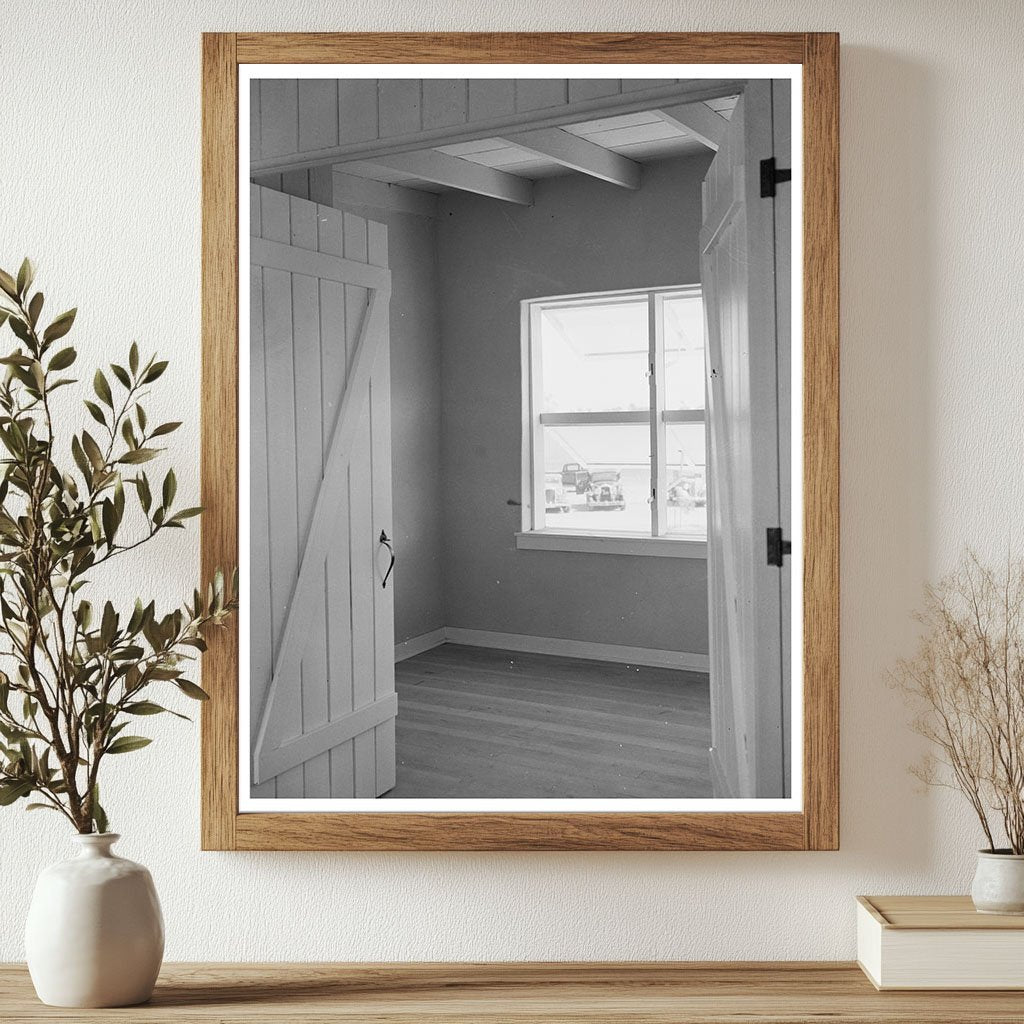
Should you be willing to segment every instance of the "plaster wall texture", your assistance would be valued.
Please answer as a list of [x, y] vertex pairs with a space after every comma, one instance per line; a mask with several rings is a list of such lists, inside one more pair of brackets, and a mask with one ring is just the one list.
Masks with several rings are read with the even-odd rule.
[[[913, 610], [923, 582], [953, 563], [967, 544], [993, 559], [1021, 546], [1024, 363], [1020, 337], [1024, 311], [1018, 256], [1024, 239], [1024, 123], [1017, 108], [1024, 23], [1016, 0], [979, 3], [950, 0], [794, 0], [770, 5], [747, 0], [500, 0], [384, 0], [372, 5], [306, 0], [145, 3], [129, 0], [8, 0], [0, 42], [0, 266], [32, 253], [55, 306], [81, 306], [74, 337], [84, 365], [116, 357], [133, 338], [174, 358], [149, 413], [188, 421], [171, 443], [183, 497], [197, 494], [199, 373], [199, 33], [203, 30], [839, 30], [842, 34], [842, 850], [809, 854], [202, 854], [198, 848], [198, 736], [185, 723], [157, 721], [153, 746], [112, 766], [106, 794], [123, 853], [150, 866], [165, 905], [169, 959], [382, 960], [848, 958], [855, 952], [853, 895], [865, 892], [964, 892], [979, 839], [965, 807], [942, 791], [921, 794], [904, 768], [920, 749], [905, 725], [907, 714], [885, 679], [892, 662], [914, 644]], [[0, 960], [22, 957], [21, 930], [35, 872], [72, 846], [58, 819], [4, 810], [0, 818]], [[126, 601], [143, 585], [163, 604], [188, 594], [198, 568], [198, 531], [161, 540], [110, 587]]]

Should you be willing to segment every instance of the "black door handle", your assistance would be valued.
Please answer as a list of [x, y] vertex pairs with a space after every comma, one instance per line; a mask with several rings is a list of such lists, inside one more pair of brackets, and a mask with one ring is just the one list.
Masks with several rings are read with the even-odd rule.
[[389, 578], [392, 572], [396, 562], [396, 558], [393, 546], [385, 531], [382, 529], [379, 539], [379, 543], [387, 547], [390, 554], [390, 563], [382, 581], [382, 589], [386, 587]]

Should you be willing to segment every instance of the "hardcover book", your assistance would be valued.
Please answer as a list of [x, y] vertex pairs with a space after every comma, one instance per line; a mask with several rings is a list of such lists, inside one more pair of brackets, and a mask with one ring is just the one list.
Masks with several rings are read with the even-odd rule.
[[976, 911], [969, 896], [859, 896], [857, 912], [858, 963], [877, 989], [1024, 989], [1024, 916], [983, 914]]

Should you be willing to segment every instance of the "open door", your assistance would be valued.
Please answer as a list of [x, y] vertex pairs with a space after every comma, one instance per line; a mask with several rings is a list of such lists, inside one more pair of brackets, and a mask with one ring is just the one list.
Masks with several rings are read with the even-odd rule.
[[321, 205], [253, 185], [251, 190], [250, 531], [251, 577], [250, 628], [251, 719], [255, 726], [252, 763], [253, 797], [374, 798], [395, 786], [395, 696], [393, 655], [393, 599], [388, 572], [392, 529], [388, 317], [390, 287], [385, 226]]
[[[788, 184], [777, 185], [776, 192], [787, 192], [785, 214], [771, 195], [762, 197], [761, 161], [774, 157], [788, 167], [789, 146], [776, 148], [772, 93], [789, 85], [751, 80], [740, 97], [704, 184], [704, 215], [701, 237], [701, 274], [707, 322], [708, 366], [707, 398], [709, 479], [708, 562], [712, 733], [711, 768], [715, 796], [726, 798], [783, 797], [789, 793], [788, 765], [789, 647], [782, 645], [788, 617], [789, 567], [771, 563], [767, 530], [780, 528], [789, 539], [789, 209]], [[789, 138], [787, 94], [779, 99], [781, 139]]]

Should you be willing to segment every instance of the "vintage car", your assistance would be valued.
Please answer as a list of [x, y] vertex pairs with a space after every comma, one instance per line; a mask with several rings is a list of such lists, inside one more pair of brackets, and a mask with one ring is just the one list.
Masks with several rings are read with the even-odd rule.
[[691, 509], [697, 507], [704, 507], [706, 503], [706, 482], [704, 476], [698, 473], [688, 473], [677, 478], [669, 485], [667, 499], [669, 506]]
[[561, 475], [561, 483], [564, 488], [571, 488], [578, 494], [586, 493], [590, 477], [590, 473], [587, 467], [577, 462], [563, 464]]
[[566, 498], [560, 475], [556, 473], [545, 474], [545, 512], [550, 513], [566, 513], [570, 512], [570, 506]]
[[625, 510], [625, 503], [620, 471], [616, 470], [600, 470], [590, 472], [588, 487], [586, 491], [586, 502], [588, 510]]

